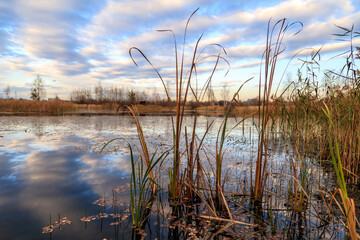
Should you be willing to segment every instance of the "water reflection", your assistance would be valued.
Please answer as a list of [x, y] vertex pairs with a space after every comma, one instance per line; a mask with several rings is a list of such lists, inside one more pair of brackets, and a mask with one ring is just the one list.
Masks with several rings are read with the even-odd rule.
[[[51, 234], [52, 239], [128, 239], [132, 229], [128, 226], [110, 225], [112, 219], [103, 219], [86, 223], [79, 220], [85, 216], [95, 216], [105, 209], [92, 203], [99, 198], [111, 198], [114, 187], [126, 185], [129, 181], [128, 177], [131, 171], [128, 146], [130, 143], [136, 150], [138, 142], [136, 129], [129, 116], [70, 116], [68, 117], [0, 117], [0, 124], [0, 165], [0, 230], [0, 239], [43, 239], [51, 236], [40, 233], [43, 227], [49, 225], [50, 215], [53, 221], [66, 216], [72, 223], [63, 227], [62, 231], [55, 231]], [[225, 175], [229, 171], [230, 178], [227, 187], [231, 190], [250, 190], [249, 174], [253, 165], [249, 164], [254, 160], [254, 152], [252, 146], [256, 145], [256, 132], [251, 119], [230, 134], [226, 141], [223, 170]], [[171, 147], [171, 121], [170, 117], [145, 116], [140, 119], [150, 151], [163, 152]], [[203, 166], [211, 178], [212, 174], [211, 166], [214, 161], [216, 140], [222, 121], [218, 118], [209, 131], [204, 145], [207, 149], [210, 163]], [[289, 154], [281, 150], [285, 146], [273, 144], [270, 148], [275, 149], [268, 167], [275, 172], [285, 172], [291, 170], [287, 162]], [[213, 119], [199, 116], [196, 133], [200, 138], [205, 133], [206, 127]], [[129, 202], [129, 191], [122, 191], [117, 194], [117, 201], [126, 209]], [[103, 145], [114, 138], [122, 138], [108, 145], [103, 154], [99, 153]], [[191, 117], [184, 117], [184, 125], [191, 129], [193, 121]], [[275, 175], [268, 184], [271, 189], [275, 189], [278, 179]], [[237, 120], [230, 118], [228, 126], [233, 126]], [[149, 219], [155, 222], [160, 229], [159, 220]], [[279, 206], [284, 204], [280, 201]]]
[[[130, 161], [126, 155], [113, 154], [107, 155], [87, 152], [88, 147], [94, 144], [91, 131], [84, 131], [85, 134], [70, 133], [71, 129], [62, 133], [64, 126], [62, 122], [52, 122], [53, 119], [43, 118], [38, 123], [31, 119], [15, 119], [2, 126], [1, 133], [0, 171], [0, 230], [0, 239], [43, 239], [48, 236], [41, 234], [42, 227], [48, 225], [51, 213], [53, 221], [57, 219], [59, 214], [75, 221], [70, 225], [64, 226], [64, 230], [52, 233], [53, 239], [88, 239], [96, 236], [100, 238], [105, 237], [112, 238], [112, 231], [99, 232], [97, 227], [89, 228], [85, 231], [83, 225], [79, 220], [84, 214], [85, 207], [89, 214], [95, 213], [100, 209], [91, 203], [105, 194], [111, 194], [112, 189], [129, 181], [125, 178], [130, 172]], [[129, 197], [125, 196], [125, 203]], [[20, 130], [16, 127], [21, 125]]]
[[46, 133], [45, 127], [45, 123], [43, 121], [39, 121], [35, 119], [31, 119], [30, 124], [31, 124], [31, 128], [30, 128], [33, 134], [34, 134], [38, 137], [39, 141], [43, 135], [44, 136]]

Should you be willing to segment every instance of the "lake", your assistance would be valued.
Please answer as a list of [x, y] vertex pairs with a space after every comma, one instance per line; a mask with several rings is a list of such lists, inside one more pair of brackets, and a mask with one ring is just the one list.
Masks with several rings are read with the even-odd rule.
[[[0, 239], [130, 239], [132, 232], [129, 211], [129, 177], [131, 173], [131, 166], [128, 143], [136, 150], [138, 143], [136, 127], [128, 115], [120, 116], [66, 116], [62, 117], [10, 116], [0, 117], [0, 148]], [[240, 191], [240, 187], [250, 190], [249, 175], [251, 167], [250, 163], [255, 157], [257, 138], [255, 125], [257, 119], [248, 119], [233, 130], [227, 137], [223, 173], [230, 173], [225, 189], [231, 191]], [[149, 148], [153, 151], [163, 152], [171, 148], [172, 144], [171, 118], [167, 116], [139, 116]], [[211, 172], [211, 156], [215, 154], [216, 140], [223, 118], [219, 118], [200, 116], [198, 120], [197, 134], [202, 137], [207, 126], [214, 120], [205, 141], [209, 161], [203, 165]], [[289, 153], [283, 142], [276, 141], [271, 145], [272, 153], [269, 168], [274, 172], [291, 172], [288, 162]], [[158, 219], [154, 216], [147, 236], [152, 239], [166, 239], [169, 235], [165, 220]], [[331, 188], [334, 184], [331, 177], [319, 167], [315, 166], [309, 170], [316, 172], [315, 176], [322, 176], [321, 182], [325, 181]], [[184, 125], [188, 127], [187, 131], [191, 133], [193, 118], [187, 115], [184, 119]], [[46, 233], [46, 226], [60, 220], [61, 224], [57, 224], [51, 233]], [[273, 208], [281, 208], [283, 202], [279, 201], [273, 203]], [[228, 126], [234, 126], [238, 119], [230, 118]], [[104, 145], [113, 138], [120, 138], [110, 143], [100, 154]], [[276, 189], [276, 180], [269, 183], [269, 189]], [[310, 216], [308, 225], [315, 224], [317, 220], [312, 221]], [[271, 179], [280, 179], [276, 175]], [[286, 226], [285, 222], [277, 226]], [[165, 170], [168, 163], [164, 162]], [[338, 232], [342, 232], [340, 226]], [[308, 234], [320, 234], [319, 232]]]

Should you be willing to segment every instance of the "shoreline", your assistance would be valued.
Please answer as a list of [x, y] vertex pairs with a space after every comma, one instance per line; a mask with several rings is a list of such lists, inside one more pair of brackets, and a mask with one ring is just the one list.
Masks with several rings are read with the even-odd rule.
[[[112, 104], [108, 103], [96, 104], [79, 104], [60, 100], [52, 101], [36, 101], [26, 100], [4, 99], [0, 101], [0, 116], [65, 116], [78, 115], [82, 116], [101, 115], [121, 115], [128, 114], [127, 105]], [[190, 115], [223, 116], [226, 114], [226, 107], [217, 105], [201, 106], [185, 106], [184, 115]], [[171, 114], [175, 115], [176, 111], [175, 106], [171, 107], [165, 106], [158, 104], [135, 104], [139, 115], [153, 115], [170, 116]], [[258, 106], [236, 106], [231, 109], [230, 116], [247, 116], [258, 112]]]

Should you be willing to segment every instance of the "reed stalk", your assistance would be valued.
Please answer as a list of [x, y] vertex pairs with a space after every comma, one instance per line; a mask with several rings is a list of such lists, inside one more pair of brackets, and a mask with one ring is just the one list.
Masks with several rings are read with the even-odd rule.
[[[328, 133], [329, 135], [329, 144], [331, 157], [339, 186], [341, 187], [339, 192], [343, 204], [344, 212], [346, 220], [347, 227], [349, 231], [352, 240], [357, 240], [358, 236], [356, 230], [356, 224], [357, 220], [355, 211], [355, 207], [354, 200], [348, 197], [347, 187], [344, 175], [340, 151], [339, 141], [337, 137], [337, 128], [333, 120], [332, 113], [328, 107], [324, 102], [324, 106], [323, 110], [328, 119], [330, 130]], [[334, 143], [332, 138], [332, 134], [334, 137]]]
[[285, 49], [282, 42], [287, 31], [294, 23], [288, 24], [286, 19], [282, 19], [275, 23], [271, 29], [270, 26], [271, 21], [268, 22], [266, 46], [264, 53], [264, 83], [263, 81], [261, 71], [259, 81], [258, 118], [260, 119], [258, 147], [255, 171], [255, 184], [252, 188], [252, 196], [255, 202], [259, 203], [261, 201], [263, 194], [267, 177], [266, 175], [266, 171], [268, 151], [267, 144], [268, 146], [269, 137], [267, 133], [268, 125], [271, 113], [272, 105], [270, 104], [271, 100], [272, 89], [277, 61], [279, 56]]
[[[221, 59], [227, 62], [220, 54], [207, 56], [203, 58], [200, 58], [203, 52], [198, 53], [199, 46], [202, 35], [198, 38], [193, 51], [189, 70], [187, 74], [185, 74], [185, 50], [187, 31], [191, 19], [198, 9], [197, 8], [190, 16], [187, 21], [184, 32], [183, 45], [182, 53], [180, 59], [178, 56], [178, 49], [175, 35], [172, 30], [158, 30], [161, 32], [168, 32], [172, 33], [174, 41], [175, 59], [175, 111], [174, 116], [171, 108], [171, 113], [173, 136], [173, 162], [172, 166], [169, 170], [169, 196], [175, 204], [180, 200], [184, 184], [182, 180], [186, 179], [180, 175], [182, 175], [180, 167], [181, 165], [181, 147], [180, 145], [183, 126], [183, 121], [185, 109], [189, 94], [192, 93], [197, 101], [201, 98], [201, 94], [206, 91], [211, 81], [220, 59]], [[196, 75], [196, 65], [205, 59], [210, 57], [216, 57], [216, 62], [209, 78], [204, 85], [203, 89], [198, 95], [197, 89], [193, 89], [192, 84], [193, 76]], [[166, 94], [170, 102], [171, 100], [169, 92], [159, 72], [152, 64], [141, 50], [133, 46], [129, 51], [130, 57], [137, 66], [137, 64], [132, 55], [132, 51], [136, 51], [140, 53], [145, 60], [150, 64], [159, 77], [165, 89]], [[218, 44], [212, 44], [219, 47], [226, 55], [226, 52], [222, 46]], [[192, 166], [188, 166], [189, 174], [191, 174]], [[188, 161], [189, 165], [193, 163], [193, 161]], [[195, 130], [195, 124], [194, 126], [193, 133]]]
[[[159, 187], [154, 178], [150, 177], [150, 174], [155, 167], [160, 161], [164, 159], [169, 150], [164, 152], [157, 158], [155, 157], [156, 151], [149, 160], [149, 162], [145, 162], [142, 156], [137, 159], [134, 158], [132, 148], [130, 144], [129, 144], [131, 163], [132, 170], [130, 184], [130, 204], [132, 220], [132, 224], [135, 228], [140, 229], [143, 225], [143, 224], [149, 216], [152, 204], [156, 196], [154, 193], [154, 186]], [[137, 160], [140, 159], [140, 161]]]

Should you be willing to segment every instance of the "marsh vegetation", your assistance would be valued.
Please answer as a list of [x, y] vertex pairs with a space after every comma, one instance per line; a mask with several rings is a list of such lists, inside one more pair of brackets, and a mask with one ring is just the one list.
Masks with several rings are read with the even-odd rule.
[[[251, 236], [299, 239], [306, 238], [330, 238], [334, 236], [339, 223], [341, 223], [351, 239], [358, 239], [357, 229], [359, 225], [356, 215], [356, 207], [354, 199], [358, 193], [359, 139], [358, 119], [359, 105], [359, 72], [355, 64], [355, 55], [353, 45], [346, 59], [347, 63], [340, 73], [329, 71], [325, 73], [326, 81], [325, 90], [320, 87], [315, 69], [319, 66], [320, 50], [314, 50], [310, 60], [304, 62], [303, 66], [306, 70], [306, 77], [299, 71], [297, 81], [291, 82], [280, 94], [274, 85], [277, 61], [285, 49], [283, 40], [291, 35], [296, 36], [301, 30], [302, 24], [298, 22], [290, 23], [285, 19], [273, 23], [269, 20], [266, 45], [263, 55], [259, 80], [258, 110], [256, 115], [243, 115], [232, 127], [228, 122], [231, 107], [236, 104], [242, 89], [251, 78], [241, 84], [227, 107], [211, 151], [203, 145], [212, 122], [210, 121], [202, 134], [197, 133], [197, 113], [193, 117], [193, 123], [189, 126], [183, 124], [186, 103], [190, 94], [199, 102], [210, 88], [212, 79], [220, 61], [227, 63], [225, 50], [220, 44], [214, 44], [220, 51], [210, 55], [203, 55], [203, 50], [199, 49], [202, 36], [196, 41], [188, 69], [185, 68], [184, 51], [178, 53], [176, 37], [171, 30], [158, 30], [162, 32], [169, 32], [174, 38], [176, 105], [174, 112], [171, 111], [172, 147], [157, 157], [157, 151], [148, 150], [135, 105], [128, 108], [137, 128], [140, 145], [137, 170], [133, 161], [131, 189], [135, 189], [138, 183], [140, 193], [147, 186], [148, 196], [138, 196], [131, 191], [132, 206], [131, 210], [132, 214], [141, 212], [142, 217], [132, 222], [137, 234], [144, 234], [144, 228], [153, 210], [163, 216], [170, 215], [173, 220], [169, 222], [169, 236], [177, 238], [211, 239], [215, 238], [245, 238]], [[243, 174], [242, 181], [234, 180], [228, 170], [224, 168], [224, 159], [226, 155], [226, 139], [234, 128], [238, 128], [248, 118], [256, 119], [254, 126], [255, 144], [251, 146], [253, 159], [249, 161], [250, 167]], [[197, 70], [204, 59], [213, 59], [214, 65], [204, 85], [198, 88]], [[169, 91], [160, 73], [145, 54], [135, 46], [128, 51], [136, 66], [135, 51], [153, 68], [163, 85], [169, 101], [172, 101]], [[331, 170], [338, 181], [334, 191], [324, 187], [324, 175], [317, 170], [323, 167]], [[279, 142], [285, 150], [281, 169], [273, 169], [274, 144]], [[162, 189], [171, 210], [157, 209], [152, 204], [162, 198], [158, 189]], [[352, 42], [352, 38], [360, 35], [352, 29], [340, 27], [343, 33], [337, 35]], [[165, 155], [171, 159], [170, 167], [165, 169], [159, 164]], [[192, 14], [186, 24], [183, 43], [183, 49], [186, 43], [186, 33]], [[160, 177], [165, 170], [168, 179], [163, 181]], [[229, 182], [238, 184], [238, 189], [229, 187]], [[339, 78], [338, 82], [334, 85], [334, 78]], [[285, 220], [281, 223], [277, 222], [278, 218]], [[335, 211], [341, 212], [341, 218]], [[292, 28], [296, 29], [290, 34]], [[149, 152], [154, 154], [151, 158]]]
[[[210, 89], [212, 79], [221, 61], [227, 65], [226, 50], [219, 44], [212, 45], [219, 51], [206, 55], [200, 47], [202, 36], [195, 42], [189, 65], [185, 60], [186, 34], [192, 15], [187, 22], [182, 43], [183, 50], [179, 50], [176, 37], [171, 30], [160, 30], [161, 34], [167, 34], [174, 39], [174, 63], [175, 93], [172, 97], [161, 74], [139, 47], [129, 49], [130, 56], [136, 65], [142, 58], [154, 71], [163, 85], [166, 99], [162, 106], [167, 109], [168, 116], [139, 116], [139, 106], [128, 104], [123, 110], [129, 115], [86, 117], [82, 116], [54, 117], [56, 124], [36, 135], [40, 143], [42, 139], [60, 138], [72, 143], [59, 149], [71, 155], [66, 157], [37, 146], [39, 156], [31, 159], [39, 168], [45, 163], [50, 165], [45, 172], [24, 174], [28, 182], [38, 183], [39, 176], [44, 182], [51, 177], [47, 175], [49, 170], [58, 175], [63, 189], [70, 190], [75, 182], [76, 190], [84, 194], [76, 197], [76, 214], [56, 208], [61, 214], [56, 213], [47, 205], [45, 211], [53, 213], [42, 218], [43, 232], [51, 237], [76, 235], [78, 239], [89, 237], [95, 232], [98, 237], [121, 239], [251, 239], [269, 238], [274, 239], [359, 239], [359, 226], [358, 217], [359, 213], [360, 135], [360, 73], [355, 64], [359, 56], [358, 49], [352, 47], [348, 54], [345, 67], [339, 72], [329, 71], [324, 74], [325, 84], [319, 83], [316, 69], [321, 51], [315, 49], [310, 59], [304, 63], [298, 74], [297, 79], [288, 83], [281, 92], [275, 85], [277, 61], [285, 49], [283, 39], [290, 36], [295, 37], [302, 27], [302, 23], [289, 23], [284, 19], [268, 23], [267, 38], [261, 66], [259, 82], [259, 93], [256, 109], [240, 111], [234, 115], [239, 106], [239, 97], [251, 79], [242, 81], [229, 103], [222, 108], [222, 116], [201, 116], [197, 110], [187, 115], [189, 96], [199, 104]], [[16, 163], [16, 167], [1, 168], [25, 171], [36, 170], [23, 166], [31, 163], [18, 160], [13, 155], [17, 145], [7, 146], [3, 143], [3, 155], [9, 165]], [[16, 117], [2, 117], [4, 138], [20, 141], [24, 133], [17, 130], [15, 135], [4, 133], [16, 129]], [[214, 64], [203, 86], [197, 87], [197, 69], [204, 62]], [[3, 185], [12, 183], [23, 188], [24, 180], [16, 171], [5, 176]], [[64, 119], [77, 122], [71, 126], [78, 130], [67, 136], [73, 129], [59, 126]], [[344, 38], [360, 36], [352, 29], [342, 28]], [[96, 119], [96, 124], [82, 128], [79, 123]], [[75, 165], [77, 170], [67, 174], [68, 163], [71, 168]], [[12, 191], [13, 198], [19, 200], [21, 196]], [[85, 138], [77, 136], [87, 134], [86, 144], [82, 144]], [[64, 180], [70, 183], [63, 185]]]

